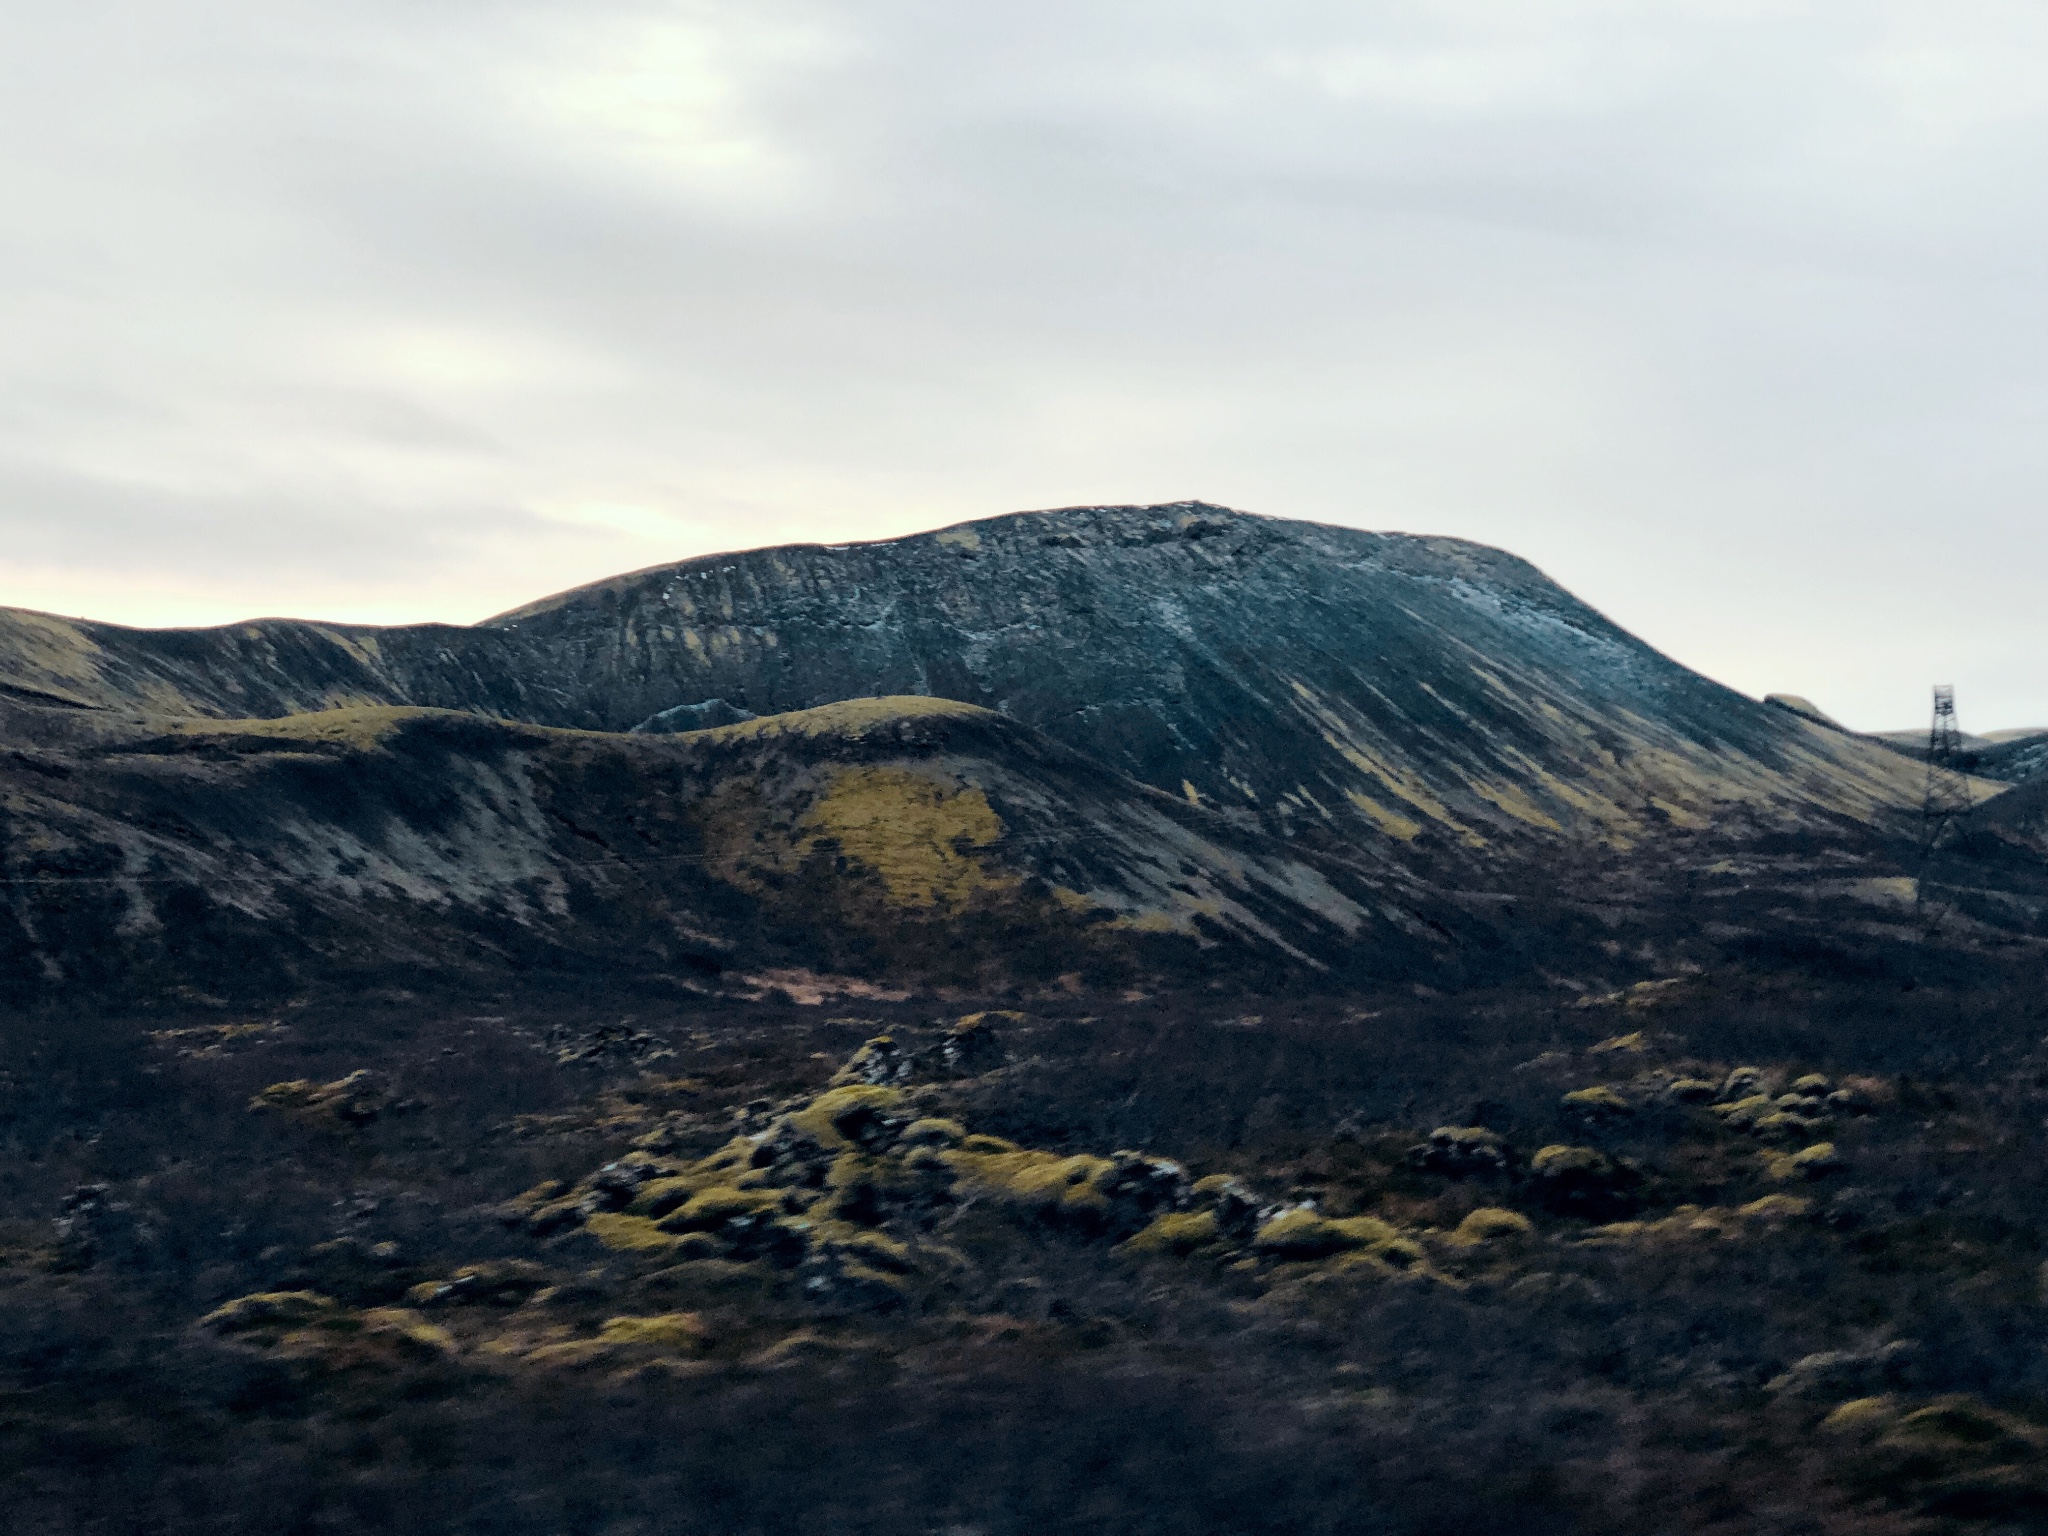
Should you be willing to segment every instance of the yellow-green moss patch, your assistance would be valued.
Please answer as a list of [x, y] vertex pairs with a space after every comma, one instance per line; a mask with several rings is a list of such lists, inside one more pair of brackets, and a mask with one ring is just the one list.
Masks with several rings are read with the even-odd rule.
[[1476, 1246], [1526, 1236], [1533, 1231], [1533, 1226], [1527, 1217], [1515, 1211], [1494, 1207], [1483, 1207], [1469, 1212], [1450, 1235], [1449, 1241], [1460, 1246]]
[[616, 1316], [606, 1319], [600, 1330], [600, 1339], [609, 1344], [644, 1346], [677, 1350], [697, 1350], [707, 1342], [709, 1334], [700, 1315], [690, 1312], [672, 1312], [663, 1314], [640, 1316]]
[[1223, 1238], [1213, 1210], [1165, 1213], [1120, 1246], [1130, 1252], [1184, 1255], [1217, 1243]]
[[597, 1213], [587, 1219], [584, 1228], [608, 1248], [624, 1252], [668, 1252], [675, 1248], [677, 1239], [646, 1218], [615, 1213]]

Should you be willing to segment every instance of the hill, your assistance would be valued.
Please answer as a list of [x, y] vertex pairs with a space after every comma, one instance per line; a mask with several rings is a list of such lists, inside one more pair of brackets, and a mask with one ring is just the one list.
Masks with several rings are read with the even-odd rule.
[[1511, 555], [1462, 541], [1360, 532], [1187, 504], [1020, 513], [878, 544], [794, 546], [701, 558], [581, 587], [473, 626], [362, 627], [270, 620], [204, 631], [140, 631], [18, 612], [0, 613], [0, 683], [18, 699], [108, 714], [244, 718], [377, 705], [458, 709], [529, 724], [618, 733], [682, 708], [686, 723], [786, 713], [850, 698], [918, 694], [978, 705], [1025, 724], [1121, 773], [1274, 834], [1389, 859], [1411, 844], [1429, 859], [1576, 840], [1626, 848], [1667, 828], [1703, 828], [1734, 808], [1780, 825], [1875, 817], [1916, 801], [1915, 773], [1893, 753], [1738, 695], [1657, 654]]
[[180, 989], [218, 997], [344, 980], [386, 985], [542, 970], [650, 976], [693, 987], [716, 975], [814, 967], [853, 974], [1044, 982], [1071, 968], [1109, 979], [1171, 971], [1186, 981], [1228, 966], [1249, 979], [1275, 966], [1317, 974], [1456, 977], [1464, 964], [1428, 897], [1303, 854], [1108, 771], [1027, 727], [972, 706], [927, 698], [862, 700], [678, 737], [566, 732], [429, 709], [375, 707], [245, 721], [182, 720], [0, 753], [0, 989], [17, 1001], [67, 986]]

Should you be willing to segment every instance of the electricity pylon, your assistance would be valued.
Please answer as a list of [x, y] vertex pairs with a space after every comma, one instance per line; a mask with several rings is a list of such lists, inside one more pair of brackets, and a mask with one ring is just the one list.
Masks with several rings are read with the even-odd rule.
[[1970, 760], [1964, 756], [1957, 720], [1953, 685], [1937, 685], [1933, 691], [1933, 711], [1927, 746], [1925, 782], [1921, 820], [1918, 876], [1915, 889], [1916, 914], [1931, 928], [1940, 921], [1941, 907], [1928, 893], [1934, 857], [1974, 805], [1967, 772]]

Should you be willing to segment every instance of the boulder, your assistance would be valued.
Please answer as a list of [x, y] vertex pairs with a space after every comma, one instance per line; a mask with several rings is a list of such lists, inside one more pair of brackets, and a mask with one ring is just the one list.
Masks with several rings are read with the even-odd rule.
[[1494, 1176], [1506, 1173], [1509, 1167], [1509, 1149], [1500, 1134], [1484, 1127], [1437, 1127], [1426, 1142], [1410, 1149], [1408, 1159], [1411, 1165], [1421, 1170], [1457, 1178]]
[[1632, 1166], [1611, 1158], [1592, 1147], [1553, 1145], [1540, 1149], [1529, 1162], [1529, 1186], [1537, 1201], [1556, 1214], [1578, 1216], [1597, 1221], [1615, 1220], [1634, 1211], [1640, 1176]]
[[423, 1282], [406, 1291], [406, 1301], [412, 1307], [470, 1305], [505, 1307], [521, 1305], [549, 1284], [551, 1273], [543, 1266], [525, 1261], [507, 1259], [464, 1265], [443, 1279]]
[[1634, 1106], [1614, 1088], [1606, 1085], [1595, 1085], [1565, 1093], [1560, 1102], [1565, 1111], [1591, 1123], [1602, 1123], [1625, 1118], [1635, 1113]]

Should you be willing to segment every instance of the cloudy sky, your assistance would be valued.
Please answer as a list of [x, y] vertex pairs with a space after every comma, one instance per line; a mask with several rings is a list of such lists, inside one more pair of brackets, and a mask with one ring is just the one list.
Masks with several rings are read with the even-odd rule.
[[1508, 546], [1674, 656], [1746, 691], [1795, 690], [1864, 728], [1918, 723], [1930, 682], [1955, 681], [1969, 728], [2048, 723], [2048, 13], [2038, 0], [1231, 0], [701, 0], [15, 0], [0, 79], [0, 602], [136, 623], [209, 623], [268, 613], [379, 621], [473, 618], [611, 571], [737, 546], [884, 536], [1027, 507], [1197, 497], [1262, 512]]

